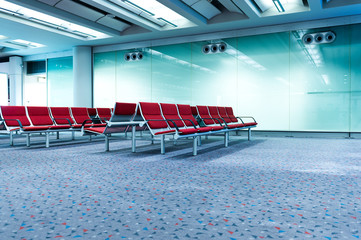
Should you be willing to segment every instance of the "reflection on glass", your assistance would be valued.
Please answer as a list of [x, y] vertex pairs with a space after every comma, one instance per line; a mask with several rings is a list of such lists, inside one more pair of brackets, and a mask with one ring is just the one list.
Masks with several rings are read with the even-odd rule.
[[[155, 47], [143, 49], [144, 59], [140, 61], [124, 61], [124, 55], [130, 51], [95, 54], [94, 79], [94, 90], [95, 102], [113, 104], [115, 100], [136, 102], [145, 101], [180, 103], [189, 103], [193, 105], [233, 106], [237, 115], [253, 115], [259, 123], [258, 130], [292, 131], [321, 131], [334, 132], [361, 131], [361, 71], [359, 65], [361, 58], [361, 24], [348, 26], [332, 27], [325, 29], [302, 30], [219, 40], [227, 44], [227, 50], [223, 52], [205, 54], [202, 50], [204, 46], [215, 43], [217, 41], [206, 41]], [[302, 40], [304, 34], [321, 32], [332, 31], [337, 35], [333, 43], [305, 45]], [[100, 85], [108, 82], [108, 88], [117, 90], [113, 96], [111, 91], [105, 92]], [[102, 65], [97, 59], [104, 59]]]
[[64, 106], [73, 107], [73, 62], [72, 57], [66, 57], [60, 58], [48, 59], [47, 64], [48, 93], [48, 106]]
[[8, 78], [7, 74], [0, 73], [0, 105], [8, 105]]
[[47, 106], [47, 85], [46, 76], [44, 75], [28, 75], [24, 76], [24, 99], [23, 101], [25, 105], [30, 106]]

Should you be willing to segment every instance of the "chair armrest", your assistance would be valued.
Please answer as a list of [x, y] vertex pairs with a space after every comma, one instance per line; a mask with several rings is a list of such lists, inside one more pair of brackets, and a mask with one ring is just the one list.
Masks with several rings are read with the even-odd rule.
[[69, 125], [72, 126], [72, 125], [69, 119], [67, 118], [54, 118], [54, 120], [67, 120]]
[[239, 119], [243, 122], [242, 118], [250, 118], [256, 123], [257, 123], [255, 119], [253, 118], [255, 117], [249, 116], [241, 116], [237, 117]]
[[93, 123], [93, 120], [91, 119], [87, 119], [83, 121], [82, 126], [83, 128], [84, 126], [87, 122], [89, 122]]
[[5, 124], [7, 120], [8, 121], [17, 121], [19, 125], [20, 129], [23, 129], [23, 126], [20, 120], [18, 119], [4, 119]]
[[191, 122], [191, 123], [195, 129], [197, 128], [194, 122], [190, 119], [182, 119], [180, 120], [187, 121]]

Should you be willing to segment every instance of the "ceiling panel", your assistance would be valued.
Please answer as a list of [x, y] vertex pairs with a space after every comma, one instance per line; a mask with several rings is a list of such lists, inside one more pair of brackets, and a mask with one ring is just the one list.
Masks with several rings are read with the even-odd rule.
[[130, 27], [130, 25], [115, 19], [113, 18], [115, 17], [111, 16], [107, 15], [109, 16], [105, 16], [99, 19], [97, 22], [98, 23], [108, 26], [122, 32], [123, 31], [128, 28]]
[[[68, 35], [62, 35], [60, 31], [53, 31], [47, 27], [40, 28], [34, 24], [25, 24], [16, 17], [17, 12], [0, 12], [1, 35], [7, 36], [7, 41], [20, 39], [43, 44], [47, 47], [32, 49], [12, 49], [9, 45], [0, 51], [0, 57], [7, 55], [27, 55], [69, 50], [78, 45], [101, 46], [116, 44], [132, 44], [165, 40], [169, 44], [173, 41], [177, 42], [179, 38], [187, 39], [191, 36], [212, 36], [220, 32], [248, 31], [248, 29], [261, 29], [256, 33], [268, 32], [269, 27], [285, 26], [300, 26], [303, 22], [307, 28], [329, 26], [331, 22], [337, 25], [344, 24], [361, 23], [361, 0], [352, 0], [348, 1], [336, 0], [329, 1], [323, 0], [278, 0], [285, 4], [285, 12], [279, 13], [272, 1], [264, 2], [258, 0], [157, 0], [161, 3], [184, 17], [190, 23], [183, 27], [175, 26], [150, 16], [140, 9], [132, 9], [122, 0], [0, 0], [0, 7], [12, 3], [38, 11], [109, 35], [110, 37], [102, 39], [94, 39], [86, 41], [80, 38], [76, 39]], [[281, 32], [285, 28], [279, 27]]]
[[79, 16], [92, 21], [95, 21], [104, 16], [104, 14], [89, 8], [70, 0], [63, 0], [59, 2], [54, 6], [56, 7]]

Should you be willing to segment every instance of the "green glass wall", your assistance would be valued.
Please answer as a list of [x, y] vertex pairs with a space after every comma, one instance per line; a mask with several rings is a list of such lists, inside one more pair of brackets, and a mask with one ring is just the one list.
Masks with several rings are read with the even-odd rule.
[[48, 92], [48, 106], [69, 106], [69, 107], [73, 106], [73, 62], [72, 57], [64, 57], [62, 58], [55, 58], [47, 60], [47, 70]]
[[[116, 100], [133, 102], [146, 101], [228, 106], [232, 106], [238, 115], [253, 115], [259, 123], [258, 130], [294, 131], [361, 132], [361, 69], [359, 68], [361, 60], [361, 24], [320, 29], [302, 30], [218, 40], [152, 47], [138, 50], [144, 51], [144, 59], [139, 61], [124, 61], [124, 54], [131, 51], [118, 51], [94, 54], [94, 106], [112, 106]], [[302, 42], [302, 36], [307, 33], [323, 32], [332, 30], [336, 35], [336, 39], [333, 43], [305, 45]], [[204, 54], [202, 50], [203, 45], [221, 41], [227, 44], [227, 51], [222, 53]]]

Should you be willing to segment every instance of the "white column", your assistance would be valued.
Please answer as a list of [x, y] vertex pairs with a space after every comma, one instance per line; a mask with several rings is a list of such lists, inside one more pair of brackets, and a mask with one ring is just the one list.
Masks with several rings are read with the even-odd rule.
[[23, 64], [22, 57], [16, 56], [14, 56], [9, 58], [9, 68], [10, 88], [10, 105], [23, 105], [23, 82], [22, 78], [23, 74]]
[[92, 48], [88, 46], [78, 46], [73, 48], [73, 74], [74, 78], [73, 83], [74, 105], [76, 107], [92, 107]]

